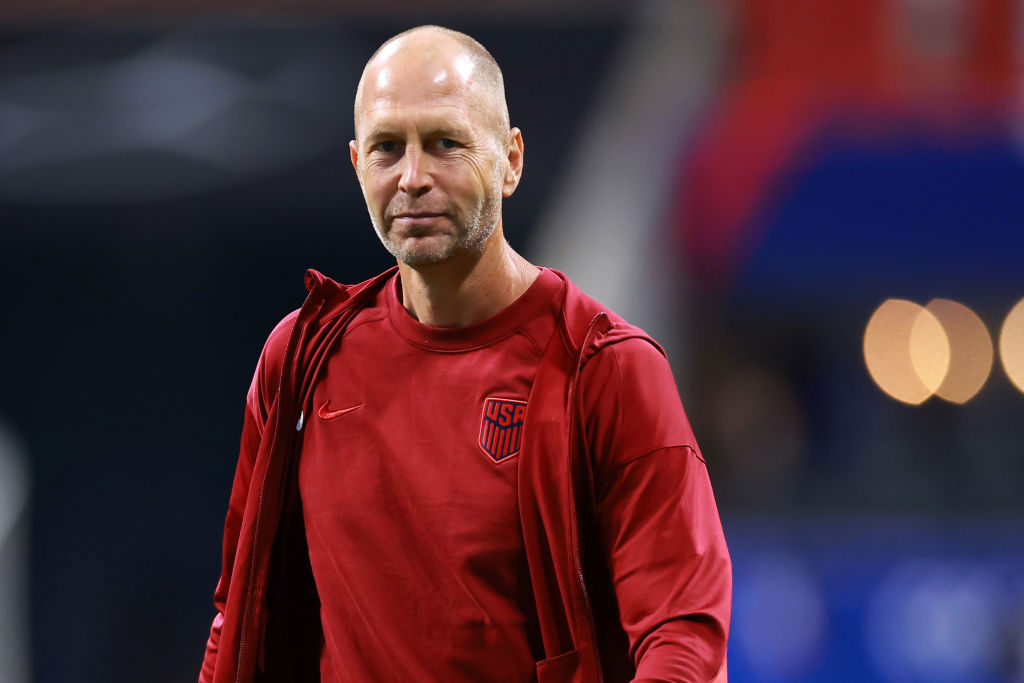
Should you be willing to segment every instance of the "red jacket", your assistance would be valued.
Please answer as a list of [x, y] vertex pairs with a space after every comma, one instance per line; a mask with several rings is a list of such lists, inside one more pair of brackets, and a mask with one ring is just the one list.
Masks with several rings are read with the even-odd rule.
[[[529, 399], [518, 469], [518, 494], [523, 536], [546, 659], [537, 664], [538, 682], [587, 682], [637, 680], [725, 680], [725, 655], [731, 600], [731, 566], [710, 486], [694, 442], [689, 458], [670, 450], [656, 452], [610, 486], [628, 487], [629, 504], [615, 514], [626, 522], [657, 513], [658, 523], [630, 527], [628, 567], [617, 573], [608, 568], [592, 521], [596, 488], [579, 425], [577, 384], [582, 367], [600, 348], [639, 337], [659, 348], [646, 334], [610, 313], [567, 281], [561, 323], [542, 357]], [[214, 597], [216, 609], [199, 682], [319, 681], [318, 656], [322, 641], [317, 600], [306, 549], [296, 475], [303, 423], [314, 385], [324, 363], [355, 313], [372, 299], [394, 273], [395, 268], [361, 284], [345, 287], [311, 269], [305, 276], [309, 296], [301, 308], [281, 321], [267, 340], [248, 399], [239, 458], [225, 524], [222, 573]], [[648, 551], [664, 556], [665, 528], [673, 528], [678, 545], [671, 562], [645, 562]]]

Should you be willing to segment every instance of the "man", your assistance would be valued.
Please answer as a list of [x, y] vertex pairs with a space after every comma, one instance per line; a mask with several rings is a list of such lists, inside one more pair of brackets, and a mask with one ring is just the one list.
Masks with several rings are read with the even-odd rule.
[[307, 275], [308, 299], [271, 333], [249, 391], [240, 455], [225, 527], [223, 572], [214, 597], [217, 608], [199, 681], [528, 681], [723, 680], [731, 593], [731, 567], [709, 481], [662, 352], [654, 341], [583, 294], [558, 272], [534, 266], [512, 250], [503, 237], [501, 203], [515, 192], [523, 170], [523, 137], [509, 122], [500, 69], [485, 48], [463, 33], [421, 26], [390, 39], [369, 60], [356, 93], [351, 158], [375, 229], [398, 267], [358, 286], [342, 286], [311, 270]]

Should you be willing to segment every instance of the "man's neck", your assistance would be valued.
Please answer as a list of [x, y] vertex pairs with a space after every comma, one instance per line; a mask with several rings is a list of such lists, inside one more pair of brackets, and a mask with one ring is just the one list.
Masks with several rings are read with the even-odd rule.
[[456, 327], [468, 325], [489, 318], [504, 309], [524, 293], [537, 278], [540, 271], [512, 249], [505, 241], [500, 231], [495, 231], [481, 255], [457, 255], [442, 263], [413, 267], [399, 262], [402, 302], [411, 315], [424, 324], [436, 327]]

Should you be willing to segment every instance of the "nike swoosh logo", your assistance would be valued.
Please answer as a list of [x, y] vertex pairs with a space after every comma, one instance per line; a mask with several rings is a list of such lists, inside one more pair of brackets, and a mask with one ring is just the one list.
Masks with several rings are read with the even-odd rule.
[[325, 420], [332, 419], [341, 416], [359, 409], [364, 405], [363, 403], [350, 407], [332, 411], [327, 410], [329, 399], [319, 408], [318, 415], [321, 418]]

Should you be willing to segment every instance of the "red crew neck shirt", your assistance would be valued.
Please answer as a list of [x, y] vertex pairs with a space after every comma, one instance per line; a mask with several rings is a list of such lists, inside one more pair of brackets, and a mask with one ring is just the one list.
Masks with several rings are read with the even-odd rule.
[[[400, 303], [397, 276], [354, 318], [317, 387], [302, 446], [299, 479], [311, 564], [319, 595], [325, 641], [320, 662], [322, 681], [529, 681], [542, 654], [517, 505], [518, 427], [541, 356], [555, 329], [563, 280], [544, 268], [524, 295], [492, 318], [461, 328], [434, 328], [417, 322]], [[693, 439], [685, 420], [666, 420], [664, 410], [623, 422], [620, 407], [674, 400], [668, 414], [683, 415], [667, 363], [647, 342], [632, 339], [601, 352], [585, 367], [583, 397], [589, 443], [602, 445], [592, 456], [600, 472], [660, 448], [689, 445]], [[623, 364], [632, 368], [624, 380]]]

